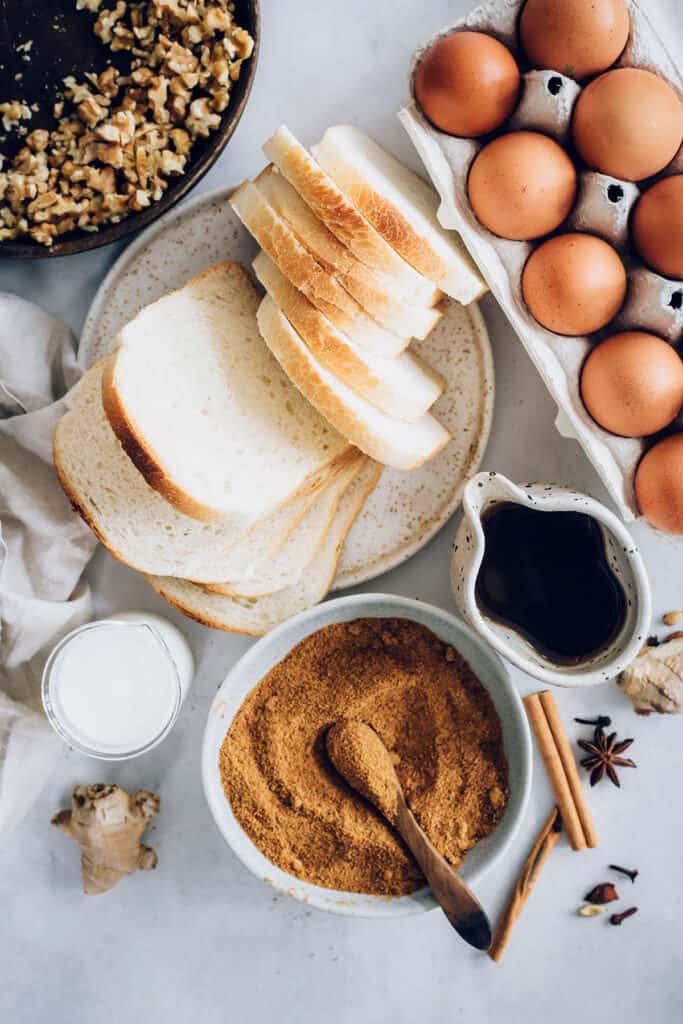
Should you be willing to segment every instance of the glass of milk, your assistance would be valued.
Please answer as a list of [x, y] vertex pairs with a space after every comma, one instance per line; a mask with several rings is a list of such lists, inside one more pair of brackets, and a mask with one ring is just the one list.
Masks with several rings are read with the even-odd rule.
[[146, 612], [130, 612], [86, 624], [67, 635], [53, 650], [45, 666], [42, 682], [42, 700], [47, 717], [54, 729], [70, 747], [90, 756], [104, 760], [122, 760], [138, 756], [152, 749], [168, 735], [176, 720], [193, 676], [194, 664], [190, 647], [180, 630], [162, 617]]

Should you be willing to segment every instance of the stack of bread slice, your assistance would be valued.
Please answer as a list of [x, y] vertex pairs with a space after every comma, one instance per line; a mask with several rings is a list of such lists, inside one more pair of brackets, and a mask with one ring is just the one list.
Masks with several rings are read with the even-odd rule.
[[54, 440], [54, 460], [59, 479], [72, 504], [115, 557], [144, 574], [156, 590], [185, 613], [219, 629], [260, 634], [288, 616], [322, 599], [330, 586], [346, 536], [382, 469], [361, 453], [325, 421], [290, 382], [260, 337], [255, 317], [260, 298], [247, 272], [237, 263], [219, 264], [144, 310], [122, 330], [114, 353], [88, 370], [69, 397], [69, 408], [58, 424]]
[[444, 389], [444, 379], [408, 347], [414, 339], [425, 339], [443, 317], [446, 294], [466, 304], [483, 294], [484, 284], [456, 234], [443, 230], [437, 219], [437, 196], [432, 188], [357, 128], [338, 125], [327, 130], [310, 155], [284, 125], [262, 147], [271, 163], [252, 181], [245, 181], [232, 196], [231, 205], [261, 247], [252, 268], [266, 292], [257, 314], [260, 333], [291, 381], [331, 424], [369, 457], [398, 470], [412, 470], [439, 453], [449, 440], [449, 433], [430, 411]]
[[164, 599], [188, 615], [215, 628], [257, 635], [322, 599], [331, 587], [345, 540], [386, 465], [407, 471], [423, 464], [446, 445], [450, 435], [430, 411], [445, 382], [409, 348], [412, 337], [425, 338], [443, 316], [444, 292], [469, 302], [482, 292], [481, 281], [455, 238], [438, 227], [433, 190], [354, 128], [331, 128], [311, 157], [283, 127], [264, 147], [273, 163], [253, 182], [244, 183], [230, 201], [262, 248], [252, 266], [264, 295], [241, 265], [229, 262], [211, 268], [142, 311], [120, 332], [111, 355], [89, 369], [72, 393], [54, 439], [54, 462], [62, 485], [73, 506], [114, 556], [141, 573]]

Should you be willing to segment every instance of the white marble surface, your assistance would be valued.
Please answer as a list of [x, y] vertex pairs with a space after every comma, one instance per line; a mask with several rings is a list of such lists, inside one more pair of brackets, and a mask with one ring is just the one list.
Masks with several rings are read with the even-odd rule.
[[[172, 736], [157, 750], [137, 762], [110, 769], [65, 750], [56, 772], [23, 825], [0, 854], [0, 1020], [9, 1024], [135, 1024], [146, 1019], [182, 1024], [188, 1021], [292, 1024], [382, 1022], [437, 1024], [447, 1021], [610, 1021], [672, 1024], [683, 1017], [683, 885], [680, 780], [683, 775], [683, 721], [636, 718], [612, 683], [586, 692], [557, 692], [563, 716], [609, 712], [619, 732], [637, 737], [632, 751], [639, 770], [624, 773], [620, 792], [604, 784], [589, 795], [602, 839], [601, 849], [574, 855], [563, 845], [553, 854], [499, 967], [468, 949], [451, 933], [438, 912], [392, 924], [334, 918], [280, 898], [249, 876], [223, 844], [208, 815], [200, 787], [199, 750], [206, 710], [219, 682], [250, 642], [188, 626], [199, 664], [197, 683]], [[415, 163], [394, 115], [404, 93], [404, 71], [413, 43], [469, 7], [466, 0], [350, 0], [346, 3], [263, 0], [263, 50], [252, 100], [227, 152], [200, 187], [236, 182], [260, 167], [259, 144], [283, 119], [309, 144], [332, 122], [354, 121]], [[492, 299], [483, 306], [492, 336], [499, 387], [494, 429], [483, 465], [519, 478], [561, 481], [603, 498], [603, 490], [578, 447], [555, 434], [552, 402]], [[67, 804], [72, 784], [100, 779], [160, 790], [163, 808], [150, 837], [161, 858], [157, 872], [132, 878], [104, 898], [80, 896], [77, 849], [47, 823], [53, 811]], [[38, 300], [78, 330], [96, 286], [117, 253], [116, 248], [80, 257], [22, 265], [0, 262], [0, 287]], [[421, 553], [374, 584], [374, 589], [411, 595], [452, 609], [446, 576], [454, 521]], [[625, 902], [638, 904], [640, 913], [617, 930], [601, 919], [581, 919], [574, 914], [586, 890], [604, 878], [610, 860], [640, 867], [639, 881], [618, 883]], [[508, 858], [480, 887], [479, 894], [494, 916], [552, 800], [538, 763], [529, 814]], [[142, 581], [101, 553], [91, 569], [100, 610], [161, 606]], [[682, 553], [636, 529], [651, 575], [656, 615], [683, 604]], [[681, 48], [680, 1], [649, 2], [671, 45]], [[531, 681], [514, 671], [521, 693], [533, 688]]]

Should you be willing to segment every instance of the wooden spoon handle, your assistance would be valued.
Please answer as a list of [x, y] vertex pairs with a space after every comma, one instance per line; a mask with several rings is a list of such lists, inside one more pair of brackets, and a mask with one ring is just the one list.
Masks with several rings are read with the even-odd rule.
[[464, 940], [477, 949], [486, 950], [490, 947], [492, 936], [491, 926], [486, 914], [476, 897], [430, 841], [403, 799], [399, 799], [395, 827], [407, 844], [430, 886], [435, 897], [452, 926]]

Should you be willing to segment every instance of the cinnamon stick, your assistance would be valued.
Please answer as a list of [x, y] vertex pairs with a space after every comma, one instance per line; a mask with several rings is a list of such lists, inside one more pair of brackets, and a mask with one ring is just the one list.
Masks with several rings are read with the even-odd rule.
[[507, 906], [496, 927], [488, 954], [493, 961], [499, 961], [508, 942], [514, 926], [524, 907], [546, 861], [557, 842], [562, 826], [562, 821], [558, 807], [554, 807], [543, 828], [537, 838], [523, 866]]
[[573, 850], [582, 850], [587, 848], [587, 842], [575, 802], [555, 740], [538, 693], [524, 697], [524, 702], [533, 731], [554, 792], [570, 845]]
[[550, 691], [541, 691], [539, 697], [562, 764], [582, 828], [587, 847], [595, 848], [599, 845], [596, 831], [579, 776], [577, 764], [561, 720], [554, 696]]

